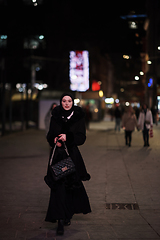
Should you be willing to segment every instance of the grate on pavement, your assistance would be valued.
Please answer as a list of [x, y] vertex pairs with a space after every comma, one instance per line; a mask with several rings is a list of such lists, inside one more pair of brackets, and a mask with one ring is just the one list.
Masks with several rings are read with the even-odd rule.
[[111, 209], [116, 210], [139, 210], [139, 205], [136, 203], [106, 203], [106, 209], [108, 209], [113, 210]]

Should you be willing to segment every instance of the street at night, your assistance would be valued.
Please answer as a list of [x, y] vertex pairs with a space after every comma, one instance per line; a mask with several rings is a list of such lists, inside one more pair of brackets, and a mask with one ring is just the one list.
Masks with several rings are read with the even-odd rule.
[[[113, 1], [107, 2], [102, 1], [46, 0], [0, 0], [0, 178], [0, 240], [55, 240], [59, 239], [74, 240], [121, 240], [160, 239], [160, 179], [159, 175], [160, 163], [160, 16], [160, 0]], [[55, 180], [55, 172], [51, 172], [55, 166], [60, 165], [66, 152], [74, 171], [68, 176], [63, 176], [69, 169], [68, 165], [59, 168], [63, 179]], [[52, 145], [53, 158], [48, 165]]]
[[91, 180], [85, 183], [86, 190], [89, 196], [92, 212], [86, 215], [80, 214], [74, 215], [70, 226], [66, 226], [64, 236], [56, 236], [56, 223], [48, 223], [44, 221], [49, 199], [49, 189], [43, 180], [47, 167], [48, 161], [49, 147], [45, 138], [45, 132], [34, 129], [9, 135], [0, 139], [0, 148], [1, 156], [0, 167], [1, 183], [0, 181], [1, 194], [0, 198], [1, 208], [0, 220], [1, 224], [0, 239], [5, 240], [17, 239], [15, 240], [62, 239], [75, 240], [81, 239], [86, 240], [91, 239], [98, 240], [139, 239], [160, 239], [160, 196], [159, 187], [160, 183], [159, 172], [160, 164], [159, 160], [160, 152], [159, 145], [160, 141], [159, 137], [160, 131], [160, 126], [154, 126], [154, 136], [150, 141], [150, 147], [143, 147], [142, 133], [137, 131], [133, 133], [132, 147], [125, 146], [124, 135], [123, 129], [120, 133], [115, 133], [114, 128], [114, 122], [107, 121], [100, 124], [96, 123], [91, 124], [91, 130], [87, 132], [87, 139], [85, 144], [80, 149], [87, 167], [88, 171], [91, 175]]

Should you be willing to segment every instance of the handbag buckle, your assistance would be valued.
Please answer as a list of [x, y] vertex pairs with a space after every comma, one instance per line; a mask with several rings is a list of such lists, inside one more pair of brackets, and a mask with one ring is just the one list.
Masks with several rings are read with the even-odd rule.
[[66, 165], [65, 167], [62, 168], [63, 173], [64, 172], [68, 169]]

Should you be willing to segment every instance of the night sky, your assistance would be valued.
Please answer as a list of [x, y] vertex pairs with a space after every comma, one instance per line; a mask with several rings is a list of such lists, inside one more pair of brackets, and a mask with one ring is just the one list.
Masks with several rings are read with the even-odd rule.
[[[130, 30], [127, 21], [120, 17], [134, 12], [137, 14], [142, 14], [146, 13], [145, 0], [135, 1], [97, 1], [83, 0], [79, 1], [67, 0], [44, 0], [42, 5], [35, 7], [31, 5], [24, 5], [23, 0], [9, 0], [7, 5], [0, 5], [0, 34], [7, 34], [8, 36], [7, 56], [15, 59], [16, 58], [20, 67], [18, 74], [16, 71], [17, 67], [13, 63], [17, 64], [15, 60], [12, 60], [10, 68], [16, 73], [16, 80], [20, 81], [22, 73], [25, 77], [27, 75], [20, 72], [22, 59], [27, 56], [27, 54], [47, 57], [68, 60], [68, 55], [70, 50], [84, 50], [93, 49], [97, 47], [102, 55], [108, 54], [110, 57], [113, 64], [115, 64], [116, 68], [120, 67], [119, 61], [121, 61], [124, 53], [139, 58], [140, 49], [135, 48], [135, 30]], [[50, 46], [45, 51], [41, 52], [36, 51], [32, 52], [26, 52], [22, 51], [23, 47], [23, 39], [28, 36], [33, 35], [41, 35], [42, 33], [45, 37], [47, 46]], [[55, 69], [52, 78], [59, 80], [59, 78], [68, 79], [68, 65], [62, 67], [59, 63], [54, 62], [54, 67]], [[61, 76], [61, 71], [57, 72], [63, 67], [64, 71], [65, 76]], [[136, 29], [141, 32], [145, 31], [142, 29]], [[50, 82], [53, 82], [51, 78]]]
[[88, 1], [80, 0], [82, 1], [64, 0], [60, 1], [44, 0], [44, 4], [36, 7], [22, 5], [22, 1], [18, 0], [19, 1], [11, 1], [15, 3], [4, 9], [1, 5], [0, 13], [1, 11], [0, 22], [0, 32], [8, 31], [16, 36], [25, 35], [28, 33], [39, 34], [44, 34], [46, 33], [54, 37], [55, 41], [63, 40], [65, 42], [66, 40], [77, 41], [89, 41], [99, 45], [107, 51], [117, 52], [122, 51], [128, 46], [127, 39], [129, 29], [126, 21], [121, 19], [120, 16], [126, 15], [133, 11], [137, 14], [145, 13], [145, 0], [137, 1]]

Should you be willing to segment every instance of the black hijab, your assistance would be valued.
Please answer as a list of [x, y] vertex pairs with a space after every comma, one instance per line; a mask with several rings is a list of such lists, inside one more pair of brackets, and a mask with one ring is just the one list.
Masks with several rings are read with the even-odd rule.
[[[62, 117], [62, 118], [65, 122], [69, 119], [66, 118], [71, 115], [71, 114], [74, 110], [74, 100], [73, 96], [69, 93], [63, 93], [60, 98], [60, 106]], [[62, 106], [62, 100], [64, 96], [68, 96], [71, 97], [72, 101], [72, 105], [71, 109], [67, 110], [65, 110]]]

